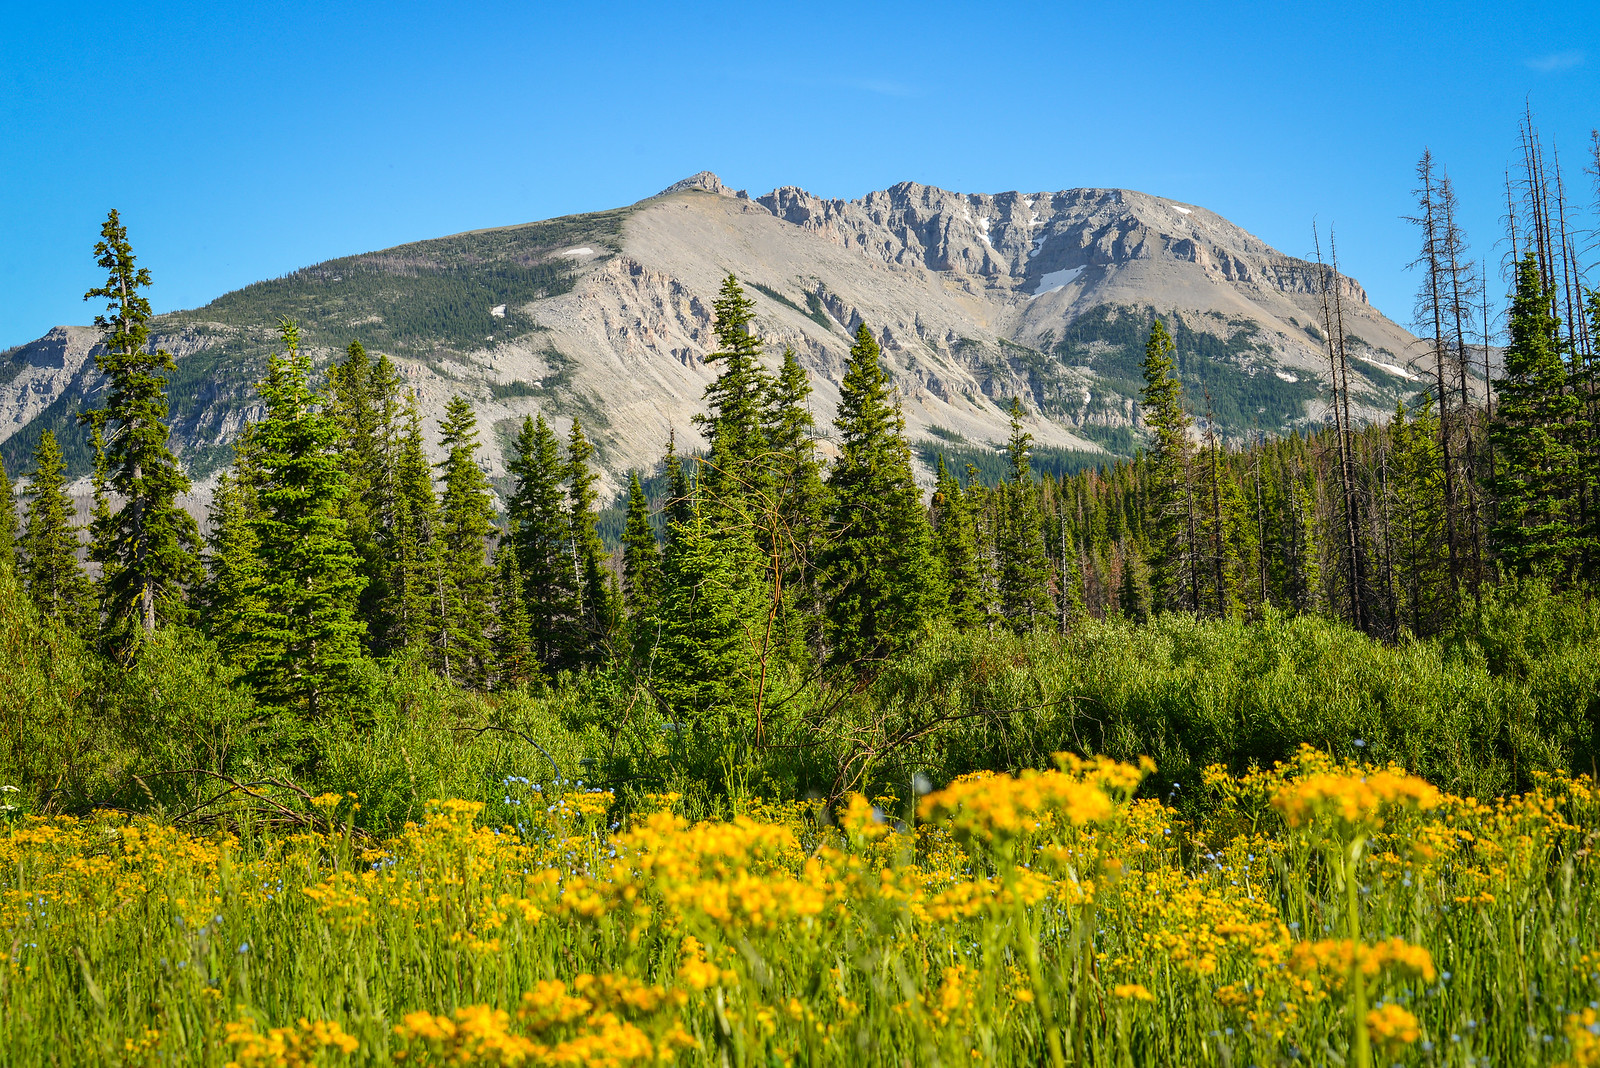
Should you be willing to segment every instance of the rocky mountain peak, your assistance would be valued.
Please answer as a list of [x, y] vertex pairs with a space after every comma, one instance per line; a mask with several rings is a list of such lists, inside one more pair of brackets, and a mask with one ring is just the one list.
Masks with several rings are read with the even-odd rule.
[[735, 191], [724, 184], [716, 174], [708, 170], [704, 170], [670, 185], [656, 196], [664, 196], [685, 191], [696, 190], [727, 196], [735, 196]]

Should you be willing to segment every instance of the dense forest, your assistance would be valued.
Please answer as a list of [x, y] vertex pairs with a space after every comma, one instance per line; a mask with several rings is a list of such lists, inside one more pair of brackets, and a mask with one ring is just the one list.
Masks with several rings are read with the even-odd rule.
[[[168, 355], [148, 350], [148, 280], [114, 211], [100, 240], [103, 407], [79, 415], [95, 448], [95, 508], [86, 532], [76, 528], [58, 441], [41, 434], [18, 512], [0, 471], [0, 637], [19, 683], [0, 696], [0, 774], [34, 811], [153, 806], [190, 815], [232, 791], [359, 791], [374, 821], [407, 819], [428, 796], [490, 796], [518, 775], [585, 776], [625, 788], [670, 786], [713, 805], [727, 795], [837, 796], [988, 767], [1038, 766], [1059, 749], [1157, 757], [1156, 789], [1181, 794], [1210, 760], [1241, 768], [1286, 757], [1297, 743], [1396, 760], [1464, 792], [1499, 792], [1540, 770], [1590, 768], [1600, 725], [1600, 613], [1588, 595], [1600, 573], [1600, 393], [1594, 364], [1600, 293], [1584, 284], [1567, 190], [1530, 126], [1520, 178], [1507, 184], [1508, 305], [1496, 347], [1486, 269], [1469, 258], [1447, 174], [1426, 154], [1418, 167], [1419, 305], [1426, 384], [1382, 426], [1354, 425], [1334, 250], [1321, 281], [1328, 427], [1244, 444], [1223, 439], [1210, 393], [1186, 394], [1178, 363], [1195, 334], [1173, 315], [1147, 315], [1137, 455], [1095, 467], [1033, 452], [1027, 398], [1011, 398], [1012, 436], [1002, 451], [958, 441], [912, 445], [870, 326], [856, 332], [831, 433], [837, 458], [820, 458], [806, 373], [791, 350], [773, 358], [755, 328], [754, 301], [731, 275], [715, 301], [716, 379], [705, 391], [704, 454], [683, 455], [670, 440], [656, 470], [633, 473], [618, 548], [603, 539], [593, 449], [576, 419], [562, 437], [541, 415], [515, 437], [511, 493], [498, 503], [480, 467], [473, 405], [455, 397], [439, 427], [445, 457], [430, 461], [416, 407], [392, 362], [357, 341], [319, 378], [291, 319], [257, 389], [266, 413], [241, 435], [203, 531], [176, 503], [190, 482], [166, 445]], [[918, 459], [935, 473], [931, 496], [917, 485]]]

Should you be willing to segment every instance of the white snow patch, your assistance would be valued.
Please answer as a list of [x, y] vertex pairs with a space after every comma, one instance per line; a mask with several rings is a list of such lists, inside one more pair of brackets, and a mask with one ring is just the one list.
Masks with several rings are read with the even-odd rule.
[[1077, 279], [1084, 272], [1085, 267], [1077, 267], [1047, 273], [1040, 278], [1038, 286], [1033, 295], [1036, 296], [1063, 288]]
[[976, 220], [980, 231], [979, 235], [985, 243], [993, 247], [989, 234], [991, 222], [989, 218], [985, 216], [978, 216]]
[[1418, 378], [1419, 376], [1410, 371], [1396, 365], [1358, 355], [1356, 358], [1394, 375], [1407, 380]]
[[1275, 376], [1288, 383], [1295, 383], [1299, 381], [1298, 377], [1282, 370], [1274, 370]]
[[563, 251], [560, 255], [564, 257], [575, 257], [593, 255], [595, 251], [588, 247], [579, 247]]
[[1029, 258], [1033, 258], [1038, 256], [1043, 248], [1044, 244], [1048, 239], [1051, 234], [1047, 233], [1033, 239], [1033, 247], [1028, 253]]
[[1025, 206], [1031, 210], [1034, 204], [1034, 198], [1024, 198]]
[[1192, 214], [1192, 210], [1188, 208], [1180, 206], [1173, 204], [1175, 205], [1168, 205], [1175, 211], [1185, 215]]
[[497, 318], [506, 318], [506, 304], [499, 304], [490, 309], [491, 316]]

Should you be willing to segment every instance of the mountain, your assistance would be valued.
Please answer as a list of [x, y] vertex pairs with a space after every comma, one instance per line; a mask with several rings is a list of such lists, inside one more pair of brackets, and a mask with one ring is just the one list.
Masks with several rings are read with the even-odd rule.
[[[199, 479], [228, 463], [234, 437], [259, 408], [253, 388], [276, 341], [278, 316], [298, 319], [308, 349], [327, 362], [353, 339], [395, 358], [433, 427], [452, 393], [474, 401], [488, 446], [486, 468], [504, 487], [504, 449], [524, 415], [542, 410], [559, 428], [578, 416], [595, 441], [610, 489], [659, 458], [670, 431], [689, 449], [701, 442], [691, 422], [712, 371], [702, 360], [713, 344], [711, 302], [723, 277], [733, 272], [757, 301], [758, 324], [774, 355], [790, 344], [813, 375], [818, 426], [828, 428], [851, 335], [862, 321], [877, 333], [898, 386], [912, 440], [970, 457], [1006, 440], [1008, 399], [1022, 397], [1043, 462], [1070, 466], [1131, 450], [1149, 308], [1174, 317], [1181, 370], [1193, 409], [1235, 438], [1320, 422], [1326, 365], [1315, 265], [1283, 254], [1205, 208], [1122, 189], [968, 195], [907, 182], [857, 200], [826, 200], [790, 186], [753, 199], [704, 171], [630, 207], [457, 235], [329, 261], [226, 294], [201, 308], [162, 315], [153, 324], [154, 342], [177, 358], [170, 385], [174, 447]], [[24, 468], [40, 430], [54, 428], [76, 474], [88, 470], [88, 445], [74, 414], [97, 385], [90, 328], [67, 325], [0, 355], [0, 452], [12, 473]], [[1362, 415], [1381, 418], [1414, 376], [1405, 366], [1415, 338], [1373, 309], [1353, 278], [1338, 280]]]

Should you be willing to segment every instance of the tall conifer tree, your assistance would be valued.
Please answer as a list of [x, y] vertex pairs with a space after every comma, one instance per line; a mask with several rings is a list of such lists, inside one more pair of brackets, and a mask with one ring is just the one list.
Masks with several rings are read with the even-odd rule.
[[458, 395], [449, 400], [441, 426], [441, 443], [447, 454], [441, 464], [443, 489], [440, 500], [439, 537], [441, 573], [439, 629], [436, 640], [436, 655], [445, 675], [479, 687], [488, 680], [491, 647], [489, 625], [494, 599], [493, 575], [486, 558], [493, 508], [488, 482], [477, 462], [476, 418], [470, 404]]
[[1177, 378], [1172, 355], [1176, 349], [1162, 320], [1156, 317], [1146, 347], [1143, 369], [1145, 384], [1141, 395], [1144, 420], [1151, 437], [1148, 456], [1149, 557], [1154, 607], [1158, 610], [1197, 608], [1192, 538], [1194, 509], [1190, 467], [1189, 420], [1182, 403], [1182, 387]]
[[926, 516], [914, 481], [901, 411], [891, 405], [889, 379], [880, 362], [880, 347], [863, 323], [850, 352], [835, 423], [840, 451], [828, 477], [831, 504], [826, 545], [821, 555], [822, 584], [828, 600], [824, 611], [829, 658], [835, 665], [862, 665], [901, 649], [925, 626], [938, 600]]
[[748, 298], [733, 275], [728, 275], [713, 306], [714, 326], [719, 348], [705, 357], [707, 364], [720, 364], [719, 376], [705, 389], [706, 414], [695, 418], [705, 429], [713, 460], [721, 447], [725, 458], [706, 472], [706, 490], [713, 499], [722, 495], [757, 496], [764, 492], [771, 472], [763, 426], [763, 409], [768, 391], [768, 377], [761, 364], [761, 343], [754, 326], [754, 302]]
[[525, 595], [525, 586], [514, 547], [508, 539], [502, 538], [495, 554], [496, 573], [495, 662], [494, 676], [498, 686], [505, 688], [515, 688], [541, 681], [542, 674], [533, 652], [530, 624]]
[[106, 298], [108, 311], [94, 320], [102, 335], [103, 352], [96, 357], [97, 368], [108, 378], [105, 407], [79, 416], [104, 434], [111, 490], [123, 501], [108, 523], [94, 532], [108, 565], [105, 571], [107, 626], [114, 630], [130, 625], [150, 633], [160, 620], [179, 616], [185, 588], [202, 577], [196, 549], [200, 540], [195, 520], [175, 502], [191, 485], [168, 447], [166, 380], [162, 372], [174, 370], [173, 358], [164, 351], [148, 351], [150, 304], [141, 291], [151, 285], [148, 269], [135, 267], [135, 258], [117, 212], [111, 211], [95, 247], [97, 265], [108, 272], [106, 285], [86, 292], [85, 299]]
[[349, 692], [353, 669], [361, 657], [364, 626], [353, 611], [362, 587], [358, 560], [348, 540], [341, 505], [348, 486], [337, 449], [340, 433], [335, 419], [324, 411], [310, 388], [311, 361], [299, 348], [299, 328], [290, 320], [281, 321], [284, 352], [269, 359], [266, 376], [257, 387], [268, 412], [251, 430], [249, 445], [257, 510], [252, 523], [262, 564], [260, 595], [247, 622], [262, 651], [247, 673], [263, 702], [319, 717]]
[[661, 580], [660, 555], [655, 533], [651, 525], [648, 502], [636, 471], [630, 472], [628, 505], [623, 539], [624, 557], [624, 597], [629, 618], [637, 620], [652, 613], [660, 591]]
[[942, 572], [940, 588], [946, 596], [938, 614], [959, 630], [970, 630], [981, 624], [984, 615], [973, 522], [961, 484], [949, 470], [942, 453], [938, 461], [935, 488], [931, 503], [934, 554]]
[[1009, 407], [1010, 435], [1008, 450], [1010, 477], [1002, 487], [997, 544], [998, 586], [1001, 616], [1015, 633], [1027, 633], [1049, 612], [1048, 562], [1043, 542], [1037, 490], [1031, 473], [1030, 454], [1032, 436], [1022, 429], [1023, 410], [1018, 398], [1013, 398]]
[[[254, 523], [253, 483], [248, 472], [241, 472], [238, 478], [226, 473], [219, 479], [210, 507], [206, 562], [208, 578], [199, 591], [203, 629], [216, 643], [224, 658], [247, 672], [254, 666], [259, 640], [252, 628], [264, 609], [260, 602], [264, 581], [263, 568], [269, 565], [261, 559]], [[240, 449], [241, 456], [248, 456], [247, 444]]]
[[510, 469], [516, 481], [508, 507], [512, 540], [526, 589], [530, 620], [530, 632], [536, 657], [551, 674], [563, 666], [563, 651], [568, 643], [568, 628], [577, 604], [577, 582], [569, 548], [570, 526], [562, 505], [566, 466], [561, 458], [559, 442], [541, 414], [537, 419], [526, 418], [515, 441]]
[[414, 394], [410, 394], [406, 406], [406, 428], [400, 440], [395, 462], [392, 529], [389, 536], [387, 591], [389, 601], [382, 614], [390, 622], [389, 649], [430, 649], [437, 629], [441, 557], [438, 508], [433, 486], [433, 472], [425, 453], [422, 428]]
[[604, 563], [606, 554], [597, 530], [597, 493], [595, 487], [599, 477], [588, 467], [595, 451], [575, 418], [570, 428], [567, 455], [569, 542], [574, 578], [579, 594], [578, 609], [568, 657], [573, 666], [593, 666], [603, 659], [616, 621]]
[[1562, 360], [1559, 324], [1535, 254], [1530, 251], [1520, 262], [1508, 320], [1509, 340], [1503, 354], [1504, 374], [1496, 383], [1497, 396], [1490, 436], [1496, 461], [1492, 487], [1496, 500], [1496, 520], [1491, 529], [1492, 544], [1504, 568], [1514, 574], [1544, 573], [1558, 583], [1573, 579], [1586, 546], [1585, 532], [1579, 529], [1579, 499], [1583, 467], [1579, 448], [1587, 427], [1581, 399], [1567, 389], [1566, 368]]
[[15, 566], [17, 562], [17, 539], [19, 530], [14, 489], [2, 463], [0, 463], [0, 567]]
[[65, 488], [65, 464], [53, 433], [46, 429], [41, 435], [34, 456], [35, 469], [26, 491], [26, 516], [21, 543], [23, 554], [22, 576], [29, 593], [42, 614], [74, 628], [84, 627], [92, 617], [92, 595], [89, 581], [77, 558], [80, 544], [73, 503]]

